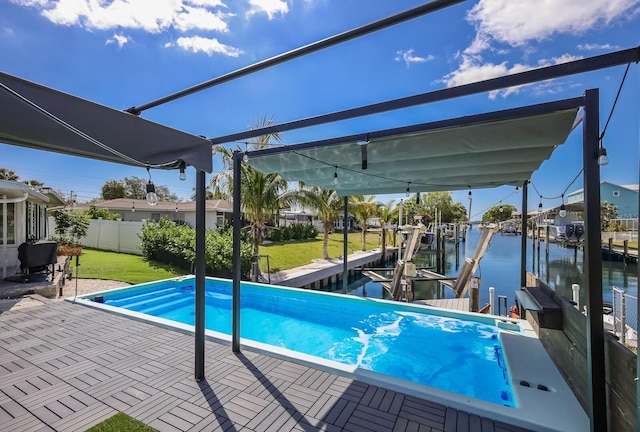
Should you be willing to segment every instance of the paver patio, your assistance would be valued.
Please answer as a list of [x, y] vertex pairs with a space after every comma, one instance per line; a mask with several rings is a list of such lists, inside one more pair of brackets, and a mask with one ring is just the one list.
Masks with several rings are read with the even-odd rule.
[[206, 341], [206, 380], [197, 383], [193, 378], [194, 360], [194, 338], [190, 335], [66, 302], [52, 302], [41, 306], [0, 313], [0, 431], [82, 431], [121, 411], [161, 431], [484, 431], [525, 431], [520, 428], [341, 376], [247, 350], [235, 355], [229, 346]]

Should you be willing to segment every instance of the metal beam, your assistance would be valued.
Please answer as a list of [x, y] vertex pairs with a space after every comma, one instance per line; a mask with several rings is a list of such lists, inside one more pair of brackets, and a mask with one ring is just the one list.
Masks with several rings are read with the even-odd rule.
[[138, 115], [143, 111], [226, 82], [288, 61], [356, 38], [436, 11], [460, 3], [465, 0], [436, 0], [431, 2], [356, 28], [292, 50], [261, 61], [202, 83], [145, 104], [125, 110], [133, 114]]
[[241, 265], [241, 256], [240, 252], [241, 248], [241, 171], [242, 157], [243, 153], [239, 151], [234, 151], [233, 156], [233, 237], [232, 288], [232, 352], [240, 352], [240, 292], [242, 272]]
[[600, 198], [600, 168], [598, 164], [599, 136], [599, 89], [585, 91], [585, 113], [583, 127], [583, 149], [585, 224], [584, 259], [584, 274], [587, 287], [587, 374], [589, 389], [588, 402], [591, 425], [591, 431], [602, 431], [607, 430], [607, 391], [605, 381], [605, 360], [603, 316], [602, 266], [601, 251]]
[[347, 295], [348, 283], [348, 260], [347, 262], [348, 251], [348, 196], [344, 196], [343, 224], [343, 293]]
[[522, 187], [522, 207], [521, 211], [522, 216], [521, 221], [522, 221], [521, 234], [521, 271], [520, 286], [521, 288], [526, 287], [526, 259], [527, 233], [528, 211], [528, 187], [529, 181], [524, 181]]
[[198, 170], [196, 173], [196, 243], [195, 266], [195, 358], [195, 379], [198, 381], [205, 379], [205, 307], [206, 271], [206, 253], [205, 242], [206, 228], [205, 223], [206, 217], [206, 197], [205, 172]]
[[209, 139], [215, 144], [231, 142], [279, 132], [303, 128], [370, 115], [425, 104], [516, 86], [528, 84], [569, 75], [592, 71], [628, 63], [640, 61], [640, 46], [634, 48], [541, 68], [478, 82], [397, 99], [336, 112], [247, 131], [241, 132]]

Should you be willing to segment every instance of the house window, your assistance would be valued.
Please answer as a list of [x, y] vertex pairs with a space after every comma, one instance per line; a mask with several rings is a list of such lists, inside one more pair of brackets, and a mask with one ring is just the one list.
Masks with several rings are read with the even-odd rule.
[[0, 244], [4, 238], [5, 233], [4, 232], [5, 208], [6, 210], [6, 226], [7, 228], [6, 237], [7, 244], [15, 244], [15, 203], [9, 203], [0, 205]]
[[158, 213], [151, 213], [151, 219], [152, 221], [156, 221], [156, 222], [160, 220], [160, 214]]
[[218, 213], [216, 216], [216, 223], [217, 227], [223, 227], [225, 224], [225, 218], [224, 213]]
[[615, 197], [619, 197], [620, 195], [620, 191], [616, 190], [617, 191], [613, 191], [613, 196]]
[[174, 216], [174, 222], [179, 223], [184, 223], [185, 221], [185, 217], [184, 213], [175, 213]]

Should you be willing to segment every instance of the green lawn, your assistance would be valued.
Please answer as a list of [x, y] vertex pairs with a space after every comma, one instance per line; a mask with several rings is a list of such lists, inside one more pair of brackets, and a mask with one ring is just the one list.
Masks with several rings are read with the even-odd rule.
[[[260, 254], [269, 256], [270, 271], [272, 272], [289, 269], [311, 263], [313, 259], [322, 258], [322, 243], [323, 235], [319, 234], [315, 240], [284, 242], [265, 244], [260, 247]], [[329, 236], [328, 248], [329, 258], [335, 258], [343, 255], [343, 237], [342, 233], [335, 233]], [[362, 249], [361, 233], [348, 233], [348, 248], [349, 254]], [[367, 238], [367, 250], [378, 247], [380, 237], [379, 233], [368, 233]], [[262, 271], [266, 272], [267, 268], [266, 258], [261, 258], [260, 265]]]
[[[628, 247], [631, 249], [638, 249], [638, 242], [636, 241], [629, 241], [628, 243]], [[613, 244], [615, 246], [623, 247], [624, 246], [624, 242], [622, 241], [614, 241]]]
[[106, 420], [88, 429], [87, 432], [152, 432], [157, 430], [152, 428], [141, 422], [123, 413], [118, 413]]
[[[135, 284], [169, 278], [185, 274], [182, 270], [167, 265], [145, 260], [142, 256], [83, 248], [78, 269], [78, 278], [115, 280]], [[314, 240], [283, 242], [262, 245], [260, 249], [260, 255], [269, 255], [269, 262], [271, 272], [289, 269], [311, 263], [313, 259], [322, 258], [322, 234]], [[342, 234], [331, 234], [328, 245], [330, 258], [334, 258], [343, 255]], [[348, 249], [349, 253], [361, 250], [361, 233], [350, 233]], [[379, 233], [368, 233], [367, 238], [367, 250], [378, 247], [380, 237]], [[266, 258], [262, 258], [260, 263], [262, 271], [266, 272], [267, 268]], [[75, 276], [75, 259], [73, 257], [70, 265]]]
[[[177, 275], [184, 275], [183, 271], [179, 269], [175, 269], [170, 266], [154, 262], [146, 261], [142, 256], [90, 249], [84, 248], [79, 262], [78, 273], [79, 278], [115, 280], [135, 284], [174, 277]], [[70, 266], [73, 270], [74, 277], [76, 269], [75, 267], [76, 260], [73, 256]]]

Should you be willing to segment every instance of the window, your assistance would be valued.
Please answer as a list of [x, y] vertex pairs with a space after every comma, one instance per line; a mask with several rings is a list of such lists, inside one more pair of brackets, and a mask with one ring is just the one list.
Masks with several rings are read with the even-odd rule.
[[3, 233], [5, 215], [4, 213], [6, 208], [6, 222], [7, 230], [6, 234], [7, 238], [7, 244], [15, 244], [15, 203], [9, 203], [5, 204], [0, 204], [0, 244], [4, 237], [4, 231]]
[[221, 227], [225, 226], [225, 218], [224, 213], [217, 213], [216, 218], [216, 223], [217, 227]]
[[619, 197], [620, 195], [620, 191], [616, 190], [617, 191], [613, 191], [613, 196], [615, 197]]
[[156, 222], [160, 220], [160, 214], [158, 213], [151, 213], [151, 219], [152, 221], [156, 221]]

